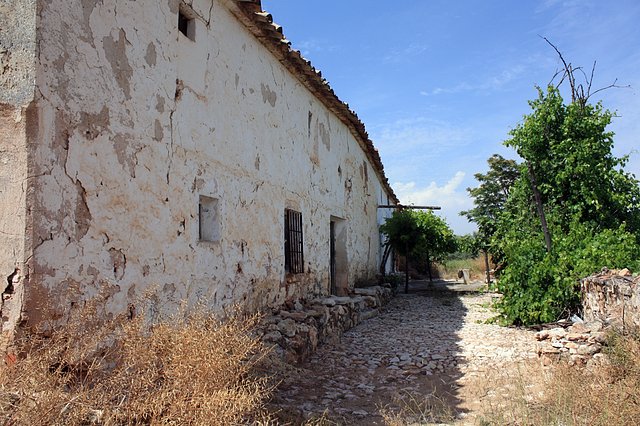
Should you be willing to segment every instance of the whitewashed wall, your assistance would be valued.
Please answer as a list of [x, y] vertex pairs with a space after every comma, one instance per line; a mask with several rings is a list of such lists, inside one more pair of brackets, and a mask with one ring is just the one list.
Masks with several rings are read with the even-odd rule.
[[[27, 315], [37, 321], [40, 307], [53, 302], [59, 311], [67, 308], [72, 301], [93, 296], [100, 291], [109, 295], [109, 311], [123, 310], [131, 300], [151, 287], [166, 307], [179, 300], [205, 300], [217, 308], [238, 301], [251, 309], [283, 303], [286, 299], [329, 293], [329, 224], [331, 216], [346, 220], [348, 283], [373, 279], [379, 263], [378, 203], [385, 193], [366, 156], [346, 126], [332, 114], [240, 24], [220, 1], [194, 1], [193, 10], [197, 15], [194, 42], [177, 31], [179, 1], [52, 0], [40, 2], [37, 107], [38, 130], [32, 141], [34, 171], [33, 250], [27, 289]], [[285, 207], [303, 212], [305, 273], [287, 277], [284, 270], [283, 229]], [[201, 195], [217, 199], [219, 241], [199, 242], [198, 200]]]

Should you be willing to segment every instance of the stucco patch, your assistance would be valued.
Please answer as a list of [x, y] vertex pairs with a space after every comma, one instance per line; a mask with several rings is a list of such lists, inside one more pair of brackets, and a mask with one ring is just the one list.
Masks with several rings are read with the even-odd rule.
[[368, 171], [368, 166], [366, 160], [363, 160], [362, 169], [362, 174], [363, 182], [365, 190], [368, 190], [368, 184], [369, 180]]
[[93, 46], [93, 36], [92, 29], [90, 23], [90, 17], [97, 3], [95, 0], [81, 0], [81, 4], [83, 16], [83, 30], [79, 33], [81, 38], [89, 43]]
[[155, 66], [156, 64], [157, 55], [155, 46], [153, 43], [149, 43], [147, 47], [145, 58], [145, 60], [149, 66]]
[[80, 181], [76, 181], [77, 196], [78, 196], [75, 209], [75, 239], [78, 241], [86, 235], [89, 229], [92, 218], [86, 199], [86, 193]]
[[129, 146], [129, 141], [127, 137], [119, 134], [113, 138], [115, 152], [119, 163], [121, 164], [124, 170], [128, 171], [131, 177], [135, 179], [135, 170], [136, 160], [134, 155], [129, 154], [128, 150]]
[[179, 8], [180, 0], [168, 0], [168, 4], [170, 12], [174, 14], [177, 14], [179, 10]]
[[272, 91], [269, 86], [262, 83], [261, 84], [261, 90], [264, 104], [268, 102], [272, 107], [275, 107], [277, 96], [276, 92]]
[[117, 40], [112, 37], [103, 37], [103, 46], [106, 57], [110, 64], [118, 84], [123, 91], [127, 99], [131, 99], [130, 92], [130, 80], [133, 74], [133, 70], [126, 55], [126, 45], [127, 43], [125, 30], [120, 28]]
[[109, 127], [110, 121], [109, 109], [104, 105], [102, 109], [98, 114], [91, 114], [84, 111], [80, 113], [80, 121], [78, 128], [85, 137], [90, 140], [93, 140]]
[[201, 191], [205, 184], [205, 182], [203, 179], [199, 178], [194, 178], [191, 189], [191, 192]]
[[182, 99], [182, 93], [184, 89], [184, 83], [182, 80], [178, 79], [176, 79], [176, 85], [175, 96], [174, 98], [176, 102]]
[[158, 112], [163, 113], [165, 110], [165, 101], [164, 97], [160, 96], [161, 95], [156, 95], [156, 105], [155, 107]]
[[36, 2], [31, 0], [0, 1], [0, 88], [0, 103], [9, 103], [15, 105], [25, 105], [33, 98], [35, 78], [35, 66], [34, 62], [36, 47], [35, 33], [36, 17]]
[[324, 123], [319, 123], [319, 125], [318, 129], [320, 138], [323, 144], [326, 148], [329, 152], [331, 148], [331, 146], [330, 134], [326, 127]]
[[124, 277], [126, 269], [126, 257], [122, 251], [114, 248], [110, 248], [109, 253], [111, 261], [113, 267], [114, 279], [120, 280]]
[[[8, 74], [10, 70], [11, 52], [11, 51], [3, 49], [4, 48], [0, 47], [0, 75]], [[236, 73], [236, 77], [238, 77], [237, 75]]]
[[163, 128], [159, 120], [157, 118], [155, 121], [154, 138], [157, 142], [162, 140], [164, 135]]

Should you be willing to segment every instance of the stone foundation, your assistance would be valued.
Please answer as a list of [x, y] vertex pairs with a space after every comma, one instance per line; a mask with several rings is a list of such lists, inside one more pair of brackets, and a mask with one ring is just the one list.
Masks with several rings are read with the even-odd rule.
[[261, 327], [262, 339], [268, 346], [272, 346], [275, 352], [285, 361], [291, 363], [298, 363], [307, 359], [317, 348], [319, 344], [339, 341], [343, 333], [367, 319], [374, 317], [379, 313], [379, 309], [391, 299], [393, 294], [389, 285], [364, 288], [355, 288], [352, 295], [343, 297], [333, 296], [312, 300], [307, 302], [299, 301], [285, 306], [278, 312], [265, 318]]

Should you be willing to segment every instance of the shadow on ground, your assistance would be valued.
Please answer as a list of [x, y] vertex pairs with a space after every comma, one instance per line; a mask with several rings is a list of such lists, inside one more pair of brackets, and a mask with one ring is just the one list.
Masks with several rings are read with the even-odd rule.
[[383, 424], [396, 416], [408, 422], [447, 422], [464, 415], [456, 383], [462, 375], [458, 365], [464, 361], [458, 333], [463, 327], [467, 310], [460, 297], [484, 288], [482, 284], [462, 285], [452, 281], [434, 280], [433, 284], [426, 281], [411, 281], [408, 294], [399, 293], [383, 310], [379, 316], [364, 322], [346, 333], [339, 344], [322, 346], [309, 360], [284, 378], [272, 402], [272, 408], [278, 409], [281, 423], [301, 424], [307, 419], [323, 419], [340, 424], [372, 425]]

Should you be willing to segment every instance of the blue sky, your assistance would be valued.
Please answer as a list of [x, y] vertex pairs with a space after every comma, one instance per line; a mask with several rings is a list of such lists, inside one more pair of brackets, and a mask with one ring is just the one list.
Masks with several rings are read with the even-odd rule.
[[515, 153], [501, 144], [529, 110], [527, 101], [536, 96], [535, 85], [546, 86], [561, 64], [553, 49], [538, 36], [548, 37], [572, 64], [589, 69], [597, 61], [594, 88], [608, 86], [617, 78], [620, 85], [631, 85], [630, 89], [611, 89], [595, 95], [609, 109], [618, 113], [610, 130], [615, 131], [615, 155], [632, 154], [627, 170], [640, 177], [640, 158], [638, 138], [640, 131], [640, 3], [636, 0], [499, 0], [399, 0], [394, 2], [381, 0], [329, 0], [321, 2], [294, 0], [262, 0], [263, 8], [272, 14], [292, 44], [323, 73], [339, 97], [358, 113], [380, 153], [389, 179], [401, 202], [443, 206], [440, 213], [458, 234], [472, 232], [475, 228], [457, 213], [473, 206], [465, 188], [478, 185], [472, 175], [487, 170], [486, 161], [494, 152], [516, 159]]

